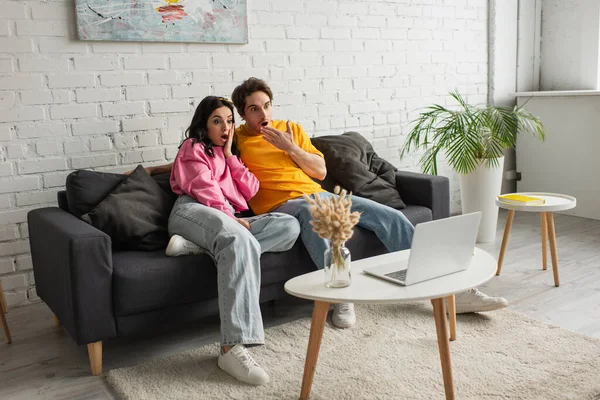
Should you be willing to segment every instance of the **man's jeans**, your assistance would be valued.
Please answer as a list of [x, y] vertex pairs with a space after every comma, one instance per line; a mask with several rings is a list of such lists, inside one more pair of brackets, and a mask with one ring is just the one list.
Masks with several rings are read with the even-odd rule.
[[[411, 248], [414, 228], [408, 219], [399, 211], [371, 200], [352, 195], [352, 212], [357, 211], [362, 213], [358, 225], [375, 233], [381, 242], [385, 245], [389, 252], [404, 250]], [[320, 238], [317, 233], [313, 231], [310, 221], [312, 219], [309, 209], [309, 203], [303, 198], [296, 198], [288, 201], [272, 211], [289, 214], [297, 218], [301, 227], [301, 238], [311, 257], [318, 269], [324, 269], [324, 253], [329, 244], [327, 240]], [[326, 192], [318, 194], [323, 198], [337, 196], [334, 194]], [[315, 194], [310, 196], [314, 198]]]
[[275, 252], [289, 250], [294, 244], [300, 232], [300, 227], [296, 219], [286, 214], [270, 213], [244, 219], [250, 223], [250, 231], [235, 220], [221, 211], [202, 205], [189, 196], [183, 195], [178, 198], [169, 217], [168, 228], [170, 235], [177, 234], [193, 242], [208, 252], [213, 258], [217, 267], [218, 285], [218, 297], [222, 337], [221, 346], [229, 346], [241, 343], [247, 345], [264, 344], [264, 333], [259, 301], [260, 285], [261, 281], [260, 256], [262, 252]]

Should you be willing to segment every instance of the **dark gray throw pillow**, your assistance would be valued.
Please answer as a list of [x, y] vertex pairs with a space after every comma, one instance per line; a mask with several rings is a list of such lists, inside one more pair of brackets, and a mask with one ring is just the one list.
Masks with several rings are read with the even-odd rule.
[[312, 144], [324, 155], [328, 175], [322, 185], [328, 182], [336, 183], [358, 196], [369, 199], [399, 210], [407, 208], [396, 187], [395, 180], [396, 168], [390, 163], [378, 156], [368, 141], [363, 136], [356, 132], [347, 132], [341, 135], [333, 135], [317, 137], [311, 139]]
[[69, 212], [79, 218], [83, 215], [89, 212], [105, 198], [115, 188], [127, 177], [123, 174], [119, 174], [95, 171], [87, 170], [76, 170], [68, 175], [66, 181], [66, 195], [68, 204]]
[[[77, 170], [68, 175], [66, 182], [66, 195], [69, 212], [79, 218], [83, 215], [89, 212], [105, 198], [118, 185], [126, 179], [126, 175], [122, 174], [104, 172], [88, 170]], [[164, 174], [152, 175], [152, 179], [175, 201], [177, 197], [172, 191], [170, 185], [170, 173], [162, 173]]]
[[104, 199], [89, 212], [81, 216], [81, 219], [109, 235], [115, 248], [133, 250], [155, 250], [166, 247], [169, 239], [167, 228], [168, 218], [173, 205], [173, 198], [167, 194], [145, 170], [142, 166], [138, 166], [134, 171], [108, 193]]

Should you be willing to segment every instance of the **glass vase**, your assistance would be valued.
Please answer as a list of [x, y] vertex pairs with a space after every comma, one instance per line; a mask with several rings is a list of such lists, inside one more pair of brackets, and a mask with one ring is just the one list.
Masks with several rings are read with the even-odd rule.
[[351, 255], [349, 250], [343, 243], [340, 245], [334, 245], [330, 243], [329, 247], [324, 254], [325, 267], [324, 265], [325, 277], [325, 286], [332, 288], [341, 288], [349, 286], [351, 283], [351, 273], [350, 269], [351, 261]]

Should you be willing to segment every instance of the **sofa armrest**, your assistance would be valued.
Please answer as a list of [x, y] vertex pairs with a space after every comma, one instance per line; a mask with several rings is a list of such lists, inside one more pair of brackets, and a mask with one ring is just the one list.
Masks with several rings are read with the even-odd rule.
[[116, 327], [113, 312], [112, 287], [112, 276], [113, 272], [111, 240], [108, 235], [59, 208], [49, 207], [29, 211], [28, 216], [28, 224], [31, 251], [37, 294], [43, 299], [77, 343], [81, 345], [116, 337]]
[[401, 197], [406, 204], [423, 206], [432, 210], [433, 220], [438, 219], [450, 217], [450, 204], [449, 181], [447, 177], [431, 175], [405, 171], [396, 171], [396, 185]]

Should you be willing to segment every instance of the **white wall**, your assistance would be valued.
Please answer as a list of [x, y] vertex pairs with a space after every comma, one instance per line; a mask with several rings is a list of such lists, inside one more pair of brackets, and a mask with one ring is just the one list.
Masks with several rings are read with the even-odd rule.
[[577, 198], [577, 207], [564, 213], [586, 218], [600, 219], [600, 188], [598, 174], [600, 170], [600, 159], [598, 155], [600, 148], [600, 138], [597, 128], [600, 124], [600, 91], [584, 93], [570, 92], [538, 93], [522, 93], [518, 99], [518, 104], [525, 105], [527, 110], [541, 119], [547, 128], [546, 141], [542, 142], [529, 135], [522, 135], [518, 138], [517, 149], [517, 165], [522, 174], [522, 180], [516, 184], [519, 191], [535, 191], [568, 194]]
[[[229, 95], [235, 86], [249, 76], [266, 78], [275, 92], [275, 117], [299, 121], [310, 134], [320, 135], [355, 130], [369, 138], [379, 153], [399, 167], [416, 170], [416, 156], [401, 162], [398, 155], [408, 121], [414, 117], [416, 108], [436, 102], [446, 104], [448, 91], [457, 88], [473, 103], [487, 102], [487, 0], [421, 0], [371, 1], [311, 0], [294, 1], [272, 0], [249, 0], [249, 45], [217, 45], [164, 43], [86, 42], [75, 40], [74, 1], [0, 1], [0, 168], [0, 276], [10, 305], [24, 304], [36, 299], [25, 216], [30, 209], [55, 204], [56, 192], [63, 188], [65, 178], [72, 169], [85, 168], [109, 171], [125, 171], [139, 163], [158, 164], [171, 160], [196, 104], [207, 94]], [[444, 168], [441, 173], [451, 176], [452, 212], [460, 210], [457, 178]]]
[[[489, 71], [488, 104], [495, 106], [512, 108], [516, 103], [515, 95], [517, 76], [517, 44], [519, 0], [491, 0], [490, 5], [489, 22]], [[515, 160], [514, 150], [509, 149], [504, 152], [505, 156], [501, 193], [513, 192], [516, 186], [514, 178]]]
[[490, 3], [490, 31], [489, 78], [488, 101], [491, 105], [502, 107], [513, 107], [516, 102], [514, 94], [516, 90], [517, 72], [517, 44], [518, 22], [518, 0], [492, 0]]
[[518, 0], [518, 34], [517, 57], [517, 77], [516, 90], [521, 92], [526, 91], [534, 91], [539, 90], [541, 47], [541, 30], [542, 8], [543, 0]]
[[540, 81], [540, 91], [561, 90], [598, 89], [600, 31], [600, 0], [543, 0], [541, 29], [542, 29]]

